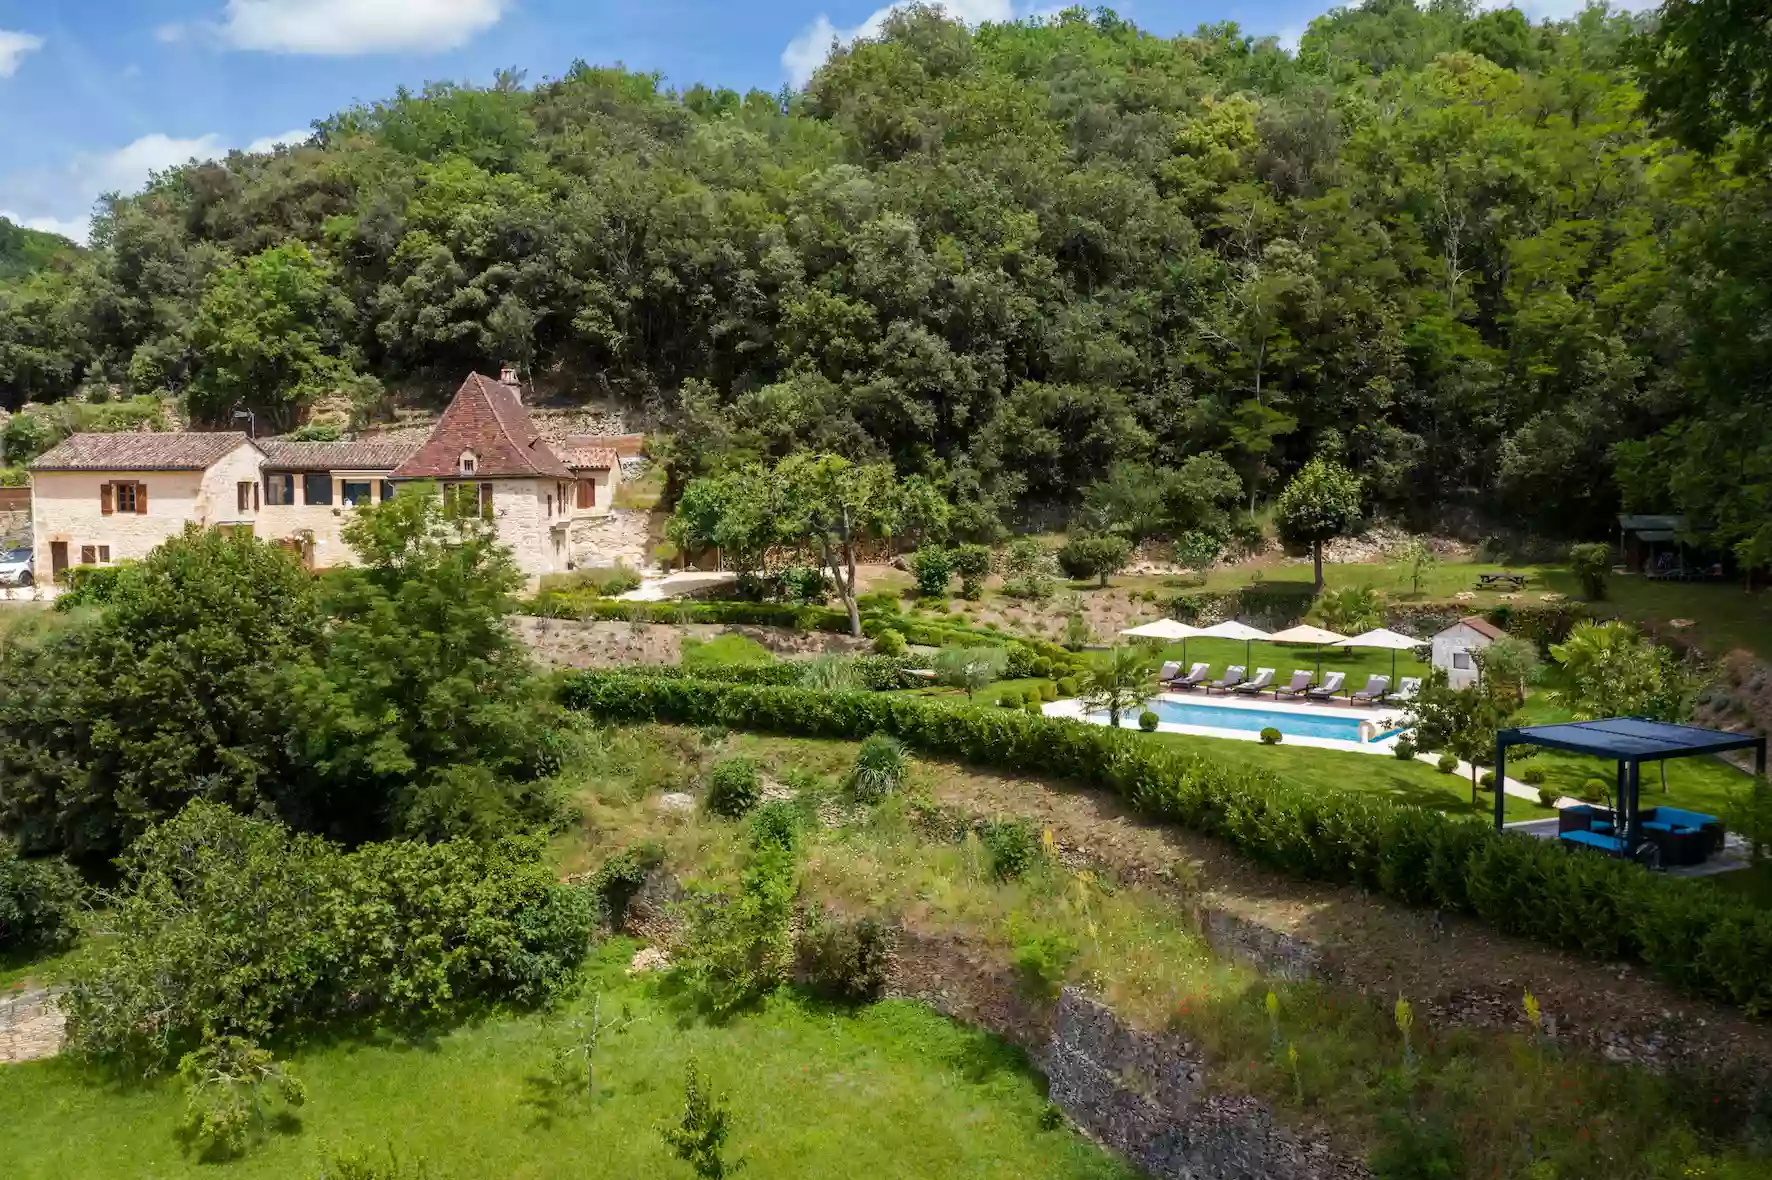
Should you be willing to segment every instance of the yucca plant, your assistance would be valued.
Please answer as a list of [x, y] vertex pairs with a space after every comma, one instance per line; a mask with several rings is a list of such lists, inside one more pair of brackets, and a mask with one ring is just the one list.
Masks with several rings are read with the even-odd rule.
[[867, 803], [877, 802], [900, 789], [907, 774], [909, 765], [906, 745], [887, 734], [874, 734], [863, 740], [851, 774], [851, 790], [859, 801]]

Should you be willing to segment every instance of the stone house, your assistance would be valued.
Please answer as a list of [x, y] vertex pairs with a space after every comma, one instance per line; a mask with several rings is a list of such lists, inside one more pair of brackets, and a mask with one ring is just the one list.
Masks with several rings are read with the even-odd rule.
[[75, 564], [101, 564], [140, 558], [192, 522], [207, 526], [254, 527], [260, 512], [259, 479], [264, 453], [245, 433], [144, 432], [111, 434], [74, 434], [30, 463], [32, 486], [32, 532], [38, 578], [58, 575]]
[[1432, 666], [1446, 671], [1450, 686], [1457, 688], [1476, 682], [1480, 673], [1473, 654], [1505, 635], [1504, 631], [1482, 618], [1471, 615], [1432, 636]]
[[355, 562], [341, 532], [353, 509], [392, 497], [400, 486], [434, 480], [449, 494], [470, 495], [507, 545], [533, 589], [542, 576], [574, 566], [572, 526], [609, 516], [621, 476], [621, 448], [638, 446], [638, 436], [575, 436], [556, 449], [535, 430], [514, 374], [507, 369], [498, 381], [471, 373], [423, 443], [371, 440], [352, 442], [255, 441], [238, 432], [75, 434], [31, 464], [33, 532], [39, 570], [60, 573], [75, 564], [104, 564], [140, 557], [190, 523], [245, 528], [297, 551], [312, 569]]

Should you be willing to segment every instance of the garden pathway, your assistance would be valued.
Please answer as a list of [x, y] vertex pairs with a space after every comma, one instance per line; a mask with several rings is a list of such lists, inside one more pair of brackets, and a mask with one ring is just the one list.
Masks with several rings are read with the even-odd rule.
[[0, 1000], [0, 1064], [28, 1061], [53, 1056], [60, 1051], [65, 1035], [65, 1016], [55, 1002], [59, 993], [46, 987], [15, 992]]

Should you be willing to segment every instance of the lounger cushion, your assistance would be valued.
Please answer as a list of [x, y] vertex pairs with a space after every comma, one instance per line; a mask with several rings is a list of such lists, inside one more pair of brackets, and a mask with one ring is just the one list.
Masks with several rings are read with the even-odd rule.
[[[1641, 827], [1646, 831], [1661, 832], [1671, 832], [1676, 830], [1671, 824], [1659, 821], [1647, 821], [1642, 823]], [[1694, 830], [1689, 828], [1681, 828], [1680, 831], [1689, 831]]]
[[1562, 832], [1558, 838], [1563, 841], [1612, 852], [1621, 851], [1623, 842], [1614, 837], [1597, 834], [1591, 831]]

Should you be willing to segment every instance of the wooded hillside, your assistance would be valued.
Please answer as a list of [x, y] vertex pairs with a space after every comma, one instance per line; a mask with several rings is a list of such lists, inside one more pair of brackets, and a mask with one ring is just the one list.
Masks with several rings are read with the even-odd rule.
[[485, 88], [439, 84], [318, 120], [312, 146], [186, 166], [100, 211], [89, 252], [0, 289], [0, 395], [7, 405], [65, 396], [85, 381], [182, 394], [196, 416], [223, 415], [244, 390], [264, 422], [292, 425], [307, 399], [343, 388], [373, 413], [385, 382], [439, 381], [510, 359], [582, 393], [643, 406], [668, 425], [673, 488], [692, 474], [799, 448], [842, 452], [931, 477], [980, 529], [1031, 504], [1067, 503], [1118, 459], [1172, 465], [1204, 451], [1229, 459], [1252, 503], [1316, 453], [1340, 454], [1378, 505], [1423, 519], [1456, 506], [1565, 534], [1595, 533], [1621, 504], [1683, 510], [1753, 560], [1772, 436], [1764, 421], [1772, 193], [1761, 156], [1730, 127], [1685, 137], [1712, 157], [1651, 132], [1635, 62], [1651, 60], [1650, 21], [1590, 10], [1574, 21], [1533, 25], [1514, 9], [1477, 13], [1460, 0], [1374, 0], [1315, 21], [1295, 57], [1222, 24], [1176, 40], [1151, 36], [1107, 12], [971, 30], [923, 10], [895, 16], [882, 39], [839, 52], [800, 94], [665, 89], [651, 76], [584, 65], [534, 87], [507, 73]]

